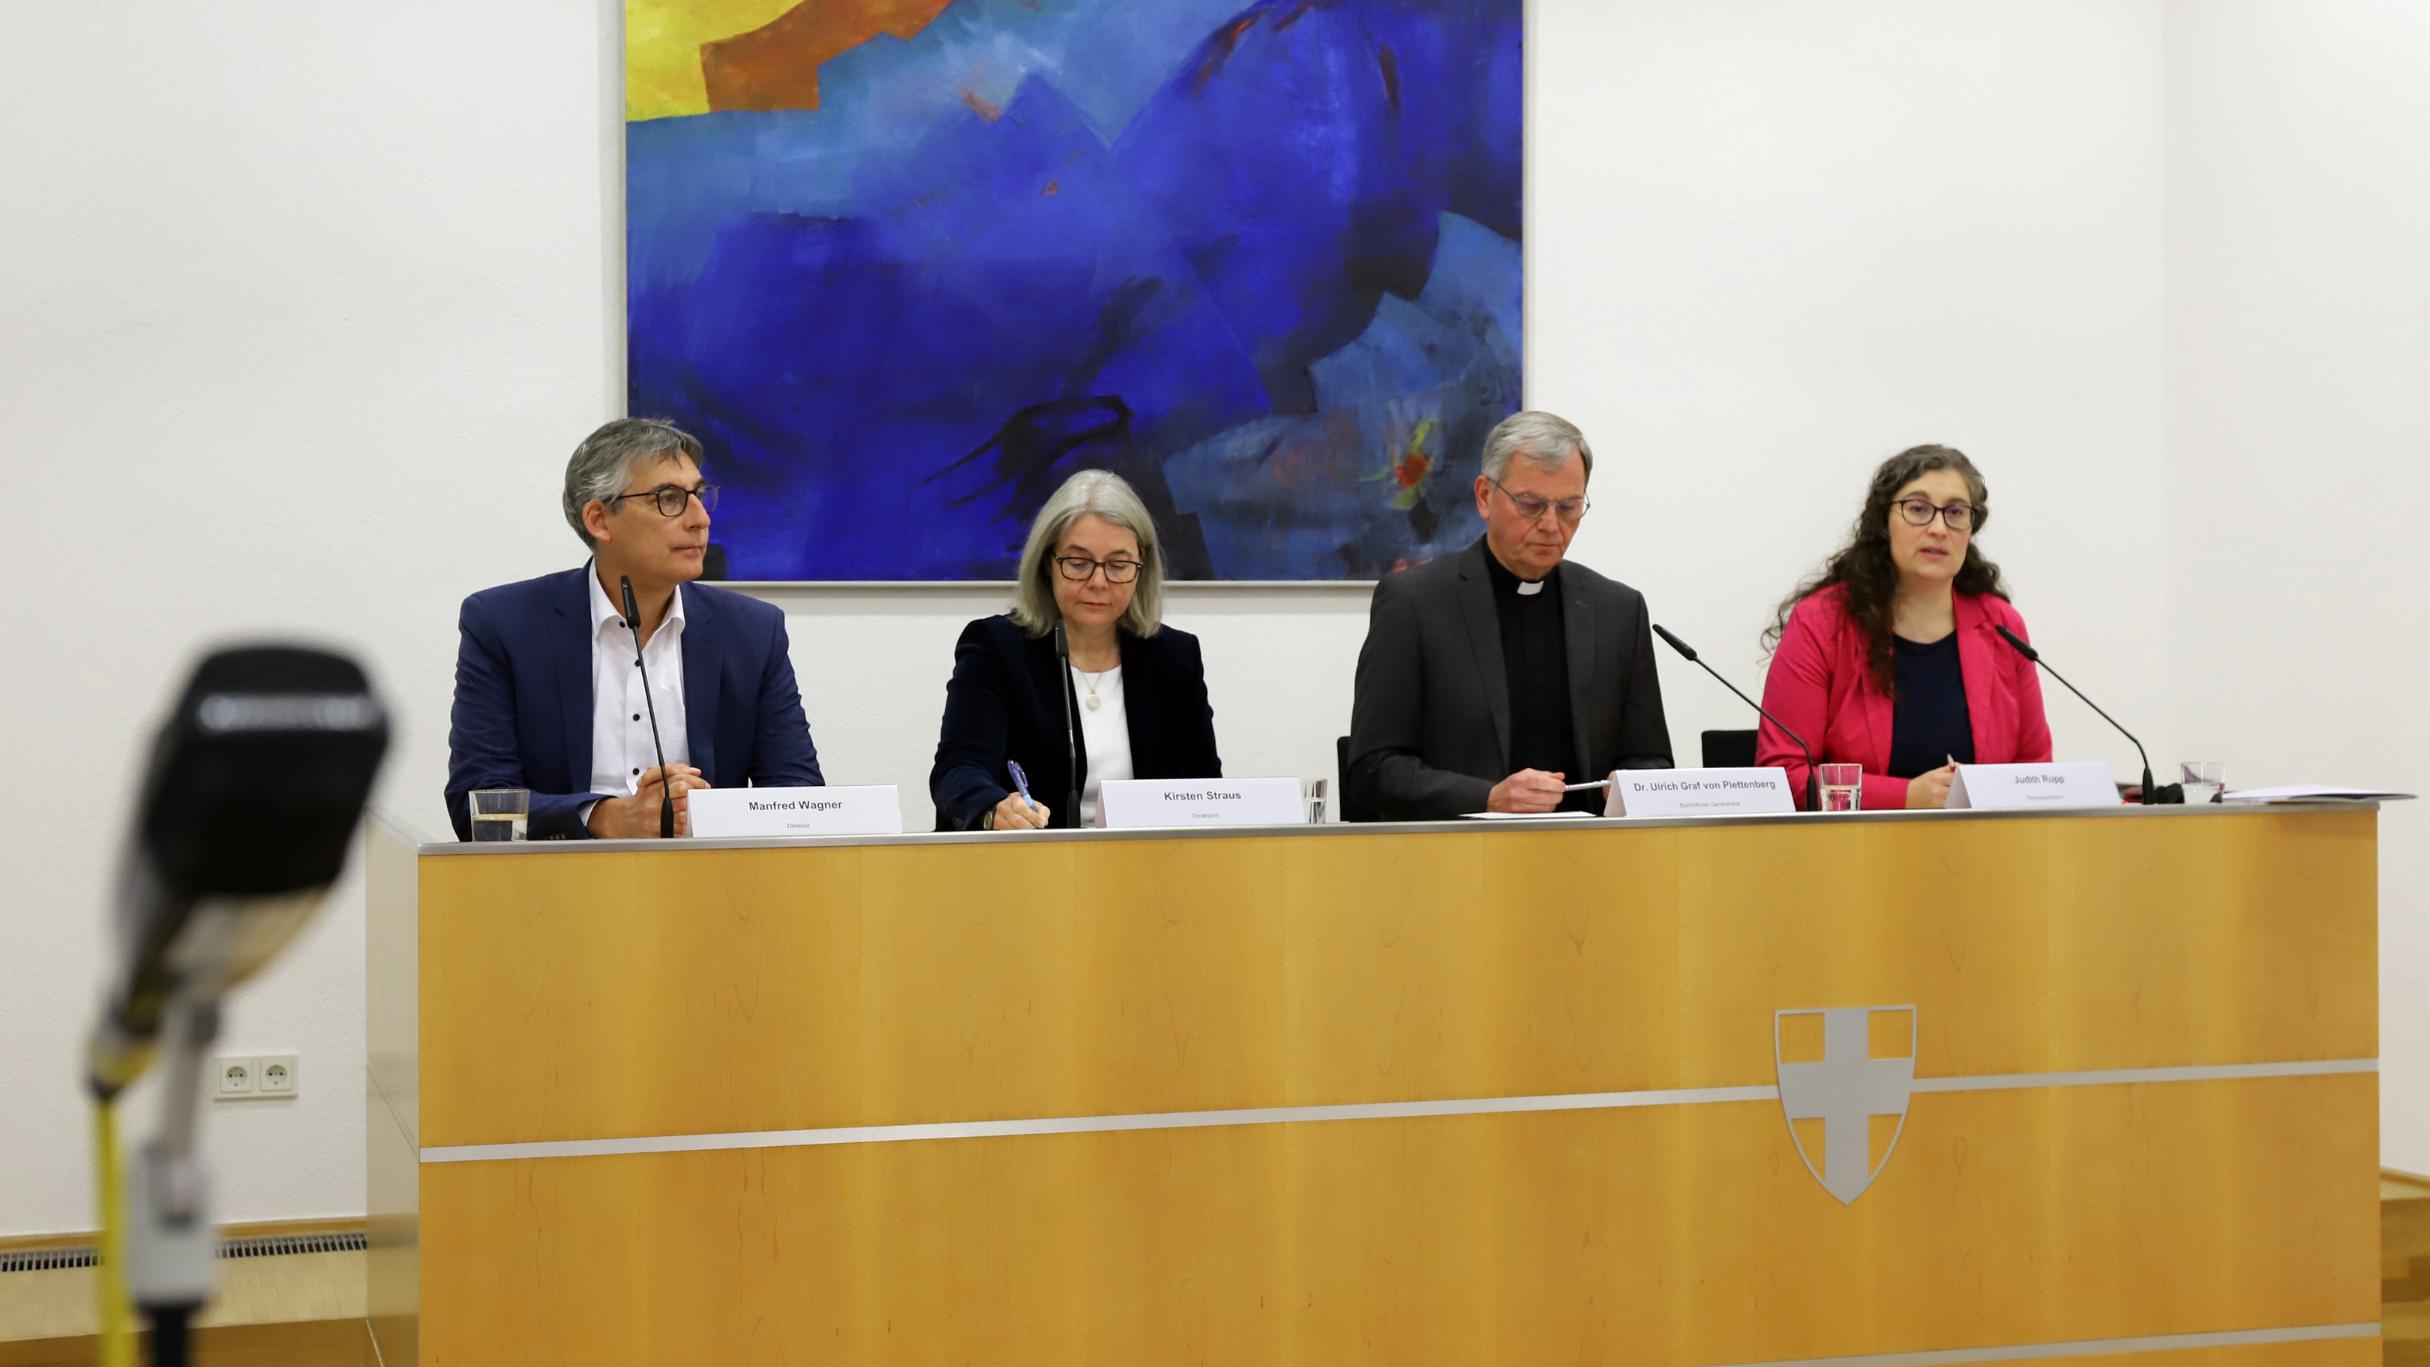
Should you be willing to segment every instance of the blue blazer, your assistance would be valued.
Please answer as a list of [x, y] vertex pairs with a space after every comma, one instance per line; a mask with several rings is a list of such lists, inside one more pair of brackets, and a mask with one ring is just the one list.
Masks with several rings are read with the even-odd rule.
[[[591, 792], [593, 681], [589, 581], [594, 569], [582, 568], [484, 590], [462, 604], [445, 802], [459, 840], [470, 839], [465, 794], [480, 788], [521, 787], [532, 791], [528, 831], [531, 838], [589, 837], [579, 812], [586, 803], [616, 794]], [[681, 645], [690, 762], [715, 786], [821, 786], [823, 780], [798, 693], [781, 609], [732, 592], [694, 583], [683, 587], [685, 619]]]
[[[1052, 827], [1077, 827], [1079, 813], [1063, 810], [1073, 774], [1069, 755], [1079, 723], [1073, 691], [1048, 637], [1032, 637], [1005, 614], [969, 622], [959, 639], [930, 783], [938, 830], [971, 830], [1012, 788], [1007, 759], [1020, 761], [1031, 782], [1032, 797], [1050, 808]], [[1198, 639], [1168, 625], [1146, 639], [1122, 630], [1117, 637], [1124, 677], [1124, 704], [1134, 772], [1137, 778], [1221, 778], [1222, 774]], [[1085, 741], [1078, 742], [1081, 774], [1088, 770]]]

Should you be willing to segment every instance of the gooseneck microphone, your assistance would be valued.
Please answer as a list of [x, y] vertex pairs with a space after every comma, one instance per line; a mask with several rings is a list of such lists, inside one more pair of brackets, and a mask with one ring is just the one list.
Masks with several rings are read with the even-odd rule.
[[1058, 666], [1059, 696], [1062, 701], [1067, 734], [1067, 770], [1070, 776], [1066, 797], [1066, 810], [1075, 829], [1080, 825], [1079, 795], [1082, 781], [1078, 756], [1076, 715], [1078, 709], [1076, 691], [1072, 686], [1067, 636], [1063, 624], [1058, 620], [1052, 631]]
[[2143, 805], [2181, 805], [2183, 801], [2182, 785], [2155, 787], [2147, 753], [2139, 740], [2116, 720], [2043, 660], [2038, 650], [2003, 624], [1994, 623], [1994, 629], [2012, 648], [2059, 682], [2135, 745], [2142, 764], [2141, 785]]
[[1700, 658], [1698, 652], [1660, 624], [1653, 624], [1652, 629], [1664, 641], [1690, 663], [1696, 664], [1751, 707], [1763, 718], [1769, 720], [1796, 744], [1806, 760], [1807, 769], [1805, 789], [1807, 810], [1820, 812], [1818, 778], [1813, 753], [1802, 738]]
[[629, 576], [620, 576], [619, 583], [626, 624], [633, 635], [636, 647], [636, 666], [640, 671], [646, 706], [661, 779], [662, 797], [660, 809], [660, 838], [671, 839], [675, 833], [675, 826], [670, 777], [667, 772], [665, 756], [655, 715], [654, 700], [642, 658], [642, 645], [638, 633], [639, 616], [635, 596]]

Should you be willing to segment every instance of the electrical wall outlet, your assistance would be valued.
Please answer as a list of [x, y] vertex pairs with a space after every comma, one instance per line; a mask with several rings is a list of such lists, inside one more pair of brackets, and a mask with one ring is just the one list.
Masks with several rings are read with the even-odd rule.
[[259, 1056], [256, 1060], [257, 1093], [263, 1097], [293, 1098], [298, 1095], [298, 1059], [294, 1054]]
[[215, 1099], [233, 1099], [258, 1095], [258, 1076], [255, 1062], [251, 1057], [222, 1056], [215, 1059]]
[[292, 1053], [255, 1056], [221, 1056], [216, 1059], [214, 1094], [215, 1100], [292, 1099], [299, 1093], [298, 1057]]

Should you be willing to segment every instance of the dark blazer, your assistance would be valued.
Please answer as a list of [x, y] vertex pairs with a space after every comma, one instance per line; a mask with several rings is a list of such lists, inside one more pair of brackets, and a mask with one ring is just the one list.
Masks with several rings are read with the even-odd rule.
[[[938, 830], [970, 830], [1015, 787], [1005, 761], [1019, 761], [1030, 782], [1032, 799], [1050, 808], [1052, 827], [1076, 827], [1079, 812], [1064, 810], [1072, 781], [1066, 718], [1077, 732], [1077, 706], [1050, 637], [1033, 637], [1004, 614], [970, 622], [959, 637], [930, 785]], [[1118, 632], [1127, 725], [1135, 777], [1159, 779], [1222, 777], [1198, 638], [1165, 625], [1151, 638]], [[1087, 774], [1085, 737], [1079, 738], [1080, 774]]]
[[[445, 802], [459, 839], [470, 839], [465, 794], [478, 788], [519, 787], [531, 790], [530, 837], [588, 837], [579, 812], [590, 801], [619, 794], [590, 793], [594, 694], [589, 582], [593, 569], [582, 568], [484, 590], [462, 603]], [[732, 592], [694, 583], [683, 587], [685, 619], [681, 642], [689, 761], [715, 786], [821, 786], [823, 780], [798, 693], [781, 609]]]
[[[1484, 541], [1468, 550], [1383, 578], [1372, 596], [1370, 627], [1357, 667], [1343, 811], [1376, 820], [1436, 819], [1484, 810], [1491, 787], [1512, 773], [1510, 696]], [[1575, 755], [1570, 781], [1601, 778], [1613, 769], [1672, 768], [1673, 758], [1656, 675], [1649, 616], [1642, 595], [1573, 561], [1559, 569]]]

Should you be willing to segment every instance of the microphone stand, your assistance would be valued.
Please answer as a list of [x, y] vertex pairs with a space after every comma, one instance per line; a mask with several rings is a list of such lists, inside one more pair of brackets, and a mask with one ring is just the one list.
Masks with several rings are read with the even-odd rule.
[[195, 927], [196, 966], [175, 988], [164, 1014], [163, 1066], [164, 1094], [158, 1133], [142, 1147], [138, 1161], [131, 1165], [127, 1194], [126, 1283], [130, 1300], [141, 1310], [152, 1333], [152, 1367], [183, 1367], [190, 1361], [190, 1324], [212, 1297], [215, 1278], [216, 1235], [210, 1212], [211, 1177], [201, 1160], [198, 1137], [204, 1078], [220, 1027], [219, 997], [224, 988], [234, 926], [231, 917], [208, 916]]
[[1807, 769], [1805, 788], [1807, 811], [1820, 812], [1818, 775], [1812, 751], [1801, 737], [1701, 659], [1697, 651], [1659, 624], [1652, 624], [1652, 630], [1688, 661], [1697, 665], [1755, 710], [1761, 717], [1772, 722], [1798, 746], [1806, 761]]
[[640, 674], [661, 781], [660, 839], [672, 839], [675, 834], [671, 787], [654, 707], [654, 698], [643, 661], [643, 648], [638, 632], [639, 615], [630, 576], [620, 576], [619, 582], [627, 626], [634, 639], [636, 650], [635, 664]]
[[1058, 664], [1058, 690], [1063, 706], [1067, 735], [1067, 772], [1069, 776], [1066, 798], [1066, 808], [1073, 828], [1080, 826], [1080, 805], [1081, 777], [1077, 739], [1077, 695], [1072, 685], [1067, 635], [1059, 619], [1053, 628], [1053, 638]]

